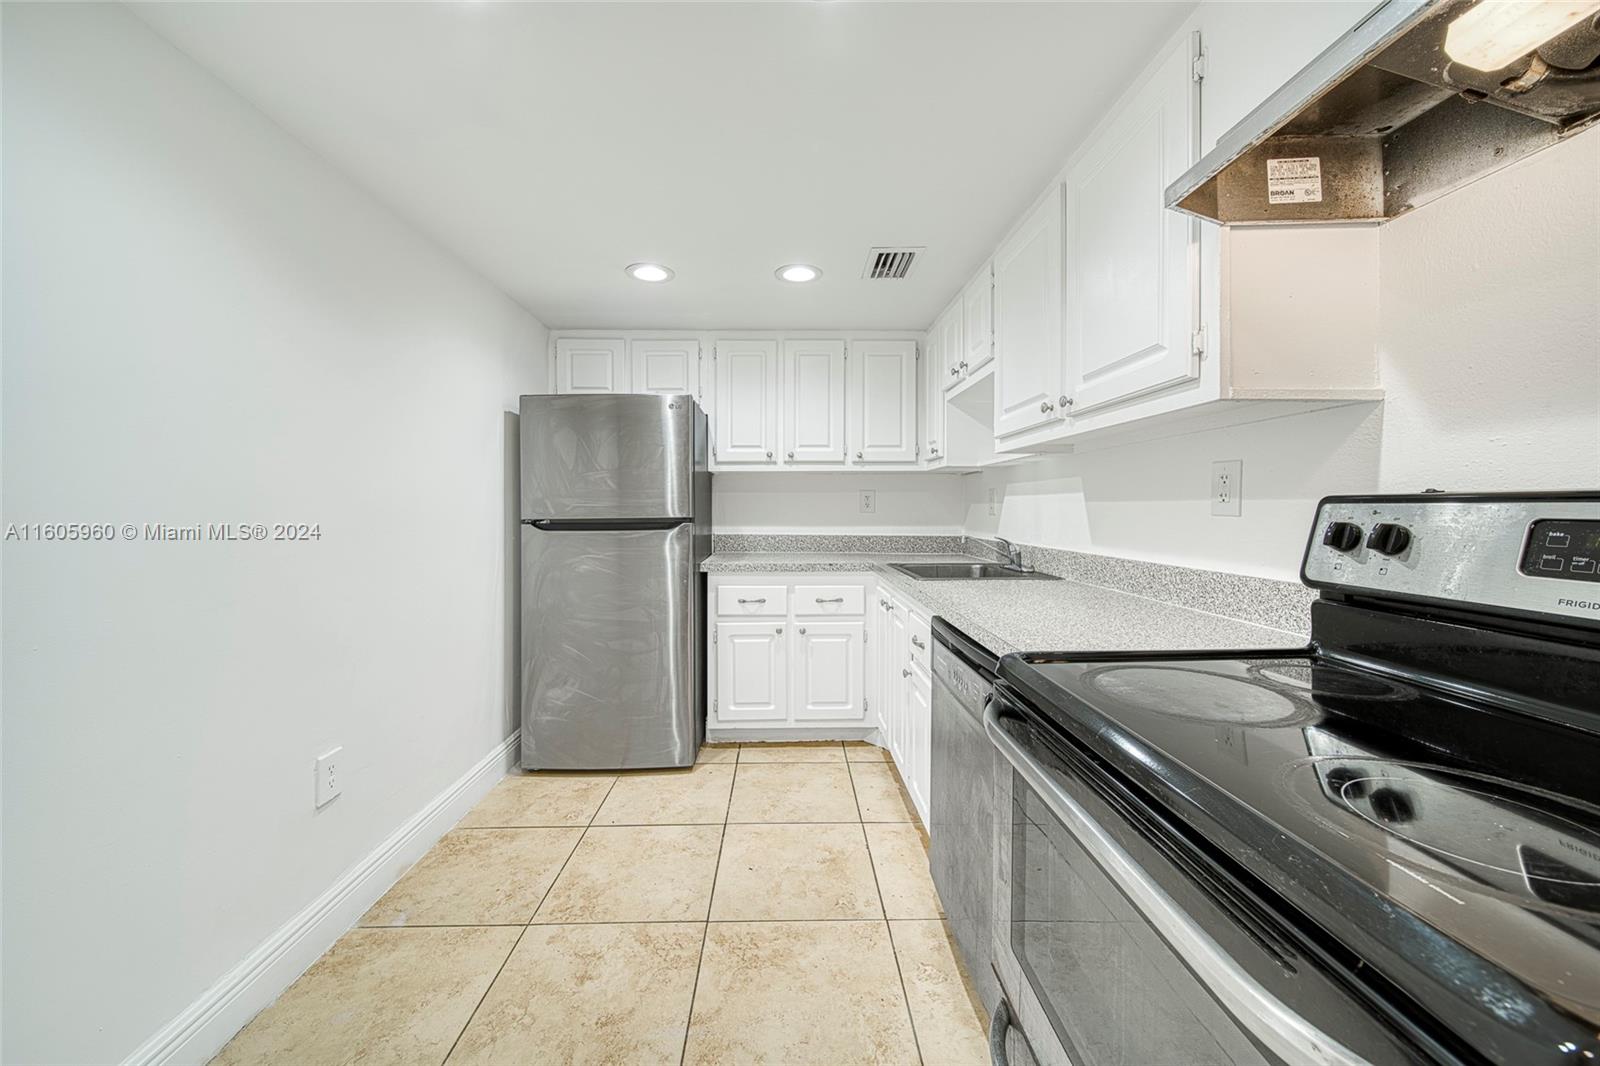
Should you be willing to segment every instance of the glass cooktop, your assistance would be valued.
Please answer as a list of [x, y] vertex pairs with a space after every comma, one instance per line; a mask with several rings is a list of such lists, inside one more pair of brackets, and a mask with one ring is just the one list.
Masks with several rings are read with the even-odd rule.
[[1229, 659], [1189, 655], [1089, 658], [1007, 657], [1000, 674], [1032, 706], [1281, 895], [1402, 984], [1416, 970], [1478, 1008], [1505, 1011], [1535, 1000], [1600, 1025], [1600, 735], [1511, 712], [1471, 696], [1439, 690], [1307, 654]]

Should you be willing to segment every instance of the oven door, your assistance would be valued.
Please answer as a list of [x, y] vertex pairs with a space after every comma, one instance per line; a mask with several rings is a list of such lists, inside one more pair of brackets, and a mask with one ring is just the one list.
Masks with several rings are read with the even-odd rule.
[[1347, 984], [1314, 966], [1261, 904], [1197, 844], [1085, 750], [1031, 712], [1002, 687], [986, 712], [985, 728], [1011, 769], [997, 780], [997, 875], [995, 958], [1014, 1018], [1035, 1058], [1046, 1066], [1264, 1064], [1330, 1064], [1425, 1061], [1419, 1052], [1351, 994]]

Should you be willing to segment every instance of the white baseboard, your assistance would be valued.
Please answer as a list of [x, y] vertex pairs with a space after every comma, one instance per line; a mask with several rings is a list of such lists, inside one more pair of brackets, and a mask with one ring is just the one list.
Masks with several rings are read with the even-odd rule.
[[365, 913], [410, 867], [517, 763], [518, 734], [513, 734], [500, 743], [307, 906], [274, 932], [195, 1001], [123, 1060], [123, 1066], [205, 1063], [252, 1017], [271, 1003]]

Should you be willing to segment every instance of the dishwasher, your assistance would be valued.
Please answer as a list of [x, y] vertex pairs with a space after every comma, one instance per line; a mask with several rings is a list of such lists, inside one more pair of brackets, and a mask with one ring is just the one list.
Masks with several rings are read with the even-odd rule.
[[942, 618], [932, 621], [933, 646], [929, 820], [929, 856], [933, 880], [962, 959], [986, 1011], [994, 1012], [1003, 995], [992, 965], [991, 930], [994, 899], [994, 800], [997, 750], [985, 731], [983, 720], [997, 669], [997, 657]]

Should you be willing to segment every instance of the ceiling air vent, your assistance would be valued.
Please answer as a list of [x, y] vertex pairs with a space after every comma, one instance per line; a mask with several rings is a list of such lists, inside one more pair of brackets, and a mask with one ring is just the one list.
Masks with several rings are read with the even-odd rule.
[[871, 249], [862, 273], [862, 278], [875, 279], [902, 279], [908, 276], [925, 247], [879, 247]]

